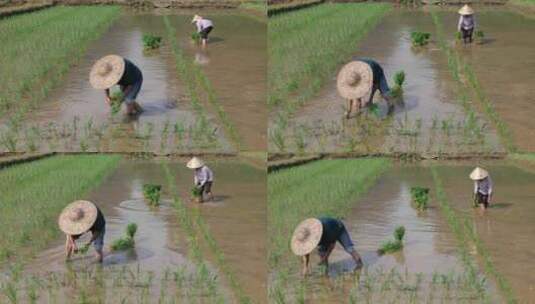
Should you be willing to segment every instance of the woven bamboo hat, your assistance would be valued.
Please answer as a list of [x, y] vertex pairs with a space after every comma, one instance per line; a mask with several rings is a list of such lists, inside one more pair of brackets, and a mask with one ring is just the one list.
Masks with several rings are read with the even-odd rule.
[[474, 14], [474, 10], [467, 4], [466, 4], [457, 12], [461, 15], [470, 15]]
[[196, 14], [196, 16], [195, 14], [191, 22], [192, 23], [194, 23], [202, 19], [202, 18], [201, 16]]
[[323, 227], [321, 223], [322, 222], [315, 218], [310, 218], [303, 221], [298, 225], [293, 234], [291, 241], [291, 248], [292, 252], [296, 255], [301, 256], [311, 253], [316, 247], [319, 243], [321, 239], [323, 231]]
[[125, 63], [124, 59], [120, 56], [116, 55], [108, 55], [98, 60], [93, 66], [90, 72], [90, 82], [92, 86], [96, 89], [108, 89], [119, 82], [124, 73], [125, 69]]
[[489, 176], [488, 172], [484, 169], [479, 167], [477, 167], [471, 172], [470, 177], [470, 179], [475, 180], [481, 180]]
[[373, 82], [373, 73], [371, 67], [366, 63], [362, 61], [353, 61], [343, 66], [338, 74], [337, 79], [337, 88], [340, 95], [341, 96], [346, 99], [357, 99], [362, 98], [370, 92]]
[[193, 157], [187, 164], [187, 168], [192, 169], [197, 169], [202, 167], [205, 165], [202, 159], [201, 159], [197, 157]]
[[78, 235], [88, 231], [96, 221], [98, 212], [96, 206], [91, 202], [82, 200], [78, 200], [69, 204], [64, 208], [59, 217], [58, 222], [60, 229], [65, 233], [69, 235]]

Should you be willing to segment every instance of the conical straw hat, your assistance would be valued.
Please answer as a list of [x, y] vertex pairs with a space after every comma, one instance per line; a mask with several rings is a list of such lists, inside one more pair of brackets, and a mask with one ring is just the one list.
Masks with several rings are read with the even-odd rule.
[[353, 61], [343, 66], [338, 74], [337, 79], [337, 88], [340, 96], [346, 99], [357, 99], [366, 96], [371, 90], [373, 82], [373, 73], [371, 67], [367, 63], [360, 61]]
[[474, 14], [474, 10], [467, 4], [466, 4], [457, 12], [461, 15], [470, 15]]
[[193, 157], [189, 162], [188, 160], [187, 167], [190, 169], [196, 169], [200, 168], [204, 166], [204, 162], [200, 158], [196, 157]]
[[87, 232], [92, 226], [95, 222], [97, 218], [98, 211], [96, 206], [91, 202], [82, 200], [78, 200], [66, 206], [61, 213], [59, 217], [58, 222], [60, 229], [65, 233], [69, 235], [78, 235]]
[[202, 18], [201, 16], [196, 14], [196, 16], [195, 14], [191, 22], [191, 23], [195, 23], [197, 21], [202, 19]]
[[321, 223], [322, 222], [315, 218], [310, 218], [303, 221], [298, 225], [293, 234], [291, 241], [291, 248], [292, 252], [296, 255], [301, 256], [311, 253], [316, 247], [319, 243], [321, 239], [323, 231], [323, 227]]
[[93, 66], [90, 72], [90, 82], [92, 86], [96, 89], [108, 89], [119, 82], [124, 73], [125, 69], [125, 63], [124, 59], [120, 56], [116, 55], [107, 55], [96, 62]]
[[469, 177], [473, 180], [481, 180], [485, 178], [489, 175], [487, 171], [482, 168], [478, 167], [476, 167], [472, 172]]

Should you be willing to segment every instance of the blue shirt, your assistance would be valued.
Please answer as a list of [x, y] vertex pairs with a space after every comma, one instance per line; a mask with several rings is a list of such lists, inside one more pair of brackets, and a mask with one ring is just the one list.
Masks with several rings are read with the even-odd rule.
[[337, 242], [337, 241], [344, 230], [344, 224], [340, 220], [332, 218], [326, 217], [322, 217], [317, 219], [322, 223], [323, 229], [322, 237], [318, 246], [325, 247]]

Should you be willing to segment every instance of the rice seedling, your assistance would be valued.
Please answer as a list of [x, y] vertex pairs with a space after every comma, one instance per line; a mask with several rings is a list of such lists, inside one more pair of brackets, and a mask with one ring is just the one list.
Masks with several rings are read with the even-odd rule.
[[149, 203], [152, 206], [159, 206], [160, 202], [161, 189], [161, 185], [149, 184], [144, 184], [143, 187], [143, 194], [145, 198]]
[[162, 37], [157, 36], [150, 34], [146, 33], [142, 35], [142, 40], [143, 46], [145, 51], [148, 51], [160, 48], [162, 40]]
[[121, 109], [122, 104], [124, 100], [124, 93], [123, 95], [122, 91], [116, 91], [111, 94], [110, 99], [111, 114], [114, 115], [116, 115]]
[[133, 223], [129, 223], [127, 226], [126, 231], [126, 236], [123, 238], [118, 239], [113, 242], [111, 246], [112, 251], [121, 251], [128, 250], [134, 248], [135, 244], [135, 240], [134, 238], [137, 231], [137, 224]]
[[394, 240], [389, 240], [382, 243], [380, 248], [378, 249], [378, 253], [382, 255], [384, 254], [396, 252], [402, 249], [403, 247], [403, 239], [405, 235], [405, 228], [404, 226], [400, 226], [395, 229], [394, 234]]
[[399, 71], [395, 73], [394, 78], [394, 86], [391, 90], [391, 96], [395, 98], [398, 98], [402, 96], [403, 92], [403, 85], [405, 81], [405, 76], [406, 76], [404, 71]]
[[191, 35], [191, 37], [192, 41], [196, 43], [200, 43], [201, 41], [201, 37], [200, 33], [196, 32], [193, 32]]
[[416, 205], [418, 210], [423, 210], [427, 209], [429, 196], [429, 188], [419, 187], [411, 187], [411, 191], [410, 189], [412, 199], [413, 201]]
[[431, 36], [431, 34], [426, 32], [422, 32], [414, 31], [415, 32], [411, 32], [411, 40], [413, 47], [422, 47], [428, 44]]
[[480, 43], [484, 41], [485, 36], [484, 32], [481, 30], [477, 30], [475, 33], [476, 38]]
[[[80, 155], [78, 156], [56, 156], [10, 167], [0, 171], [0, 191], [2, 195], [0, 207], [0, 221], [8, 227], [0, 232], [0, 263], [7, 259], [17, 260], [32, 254], [37, 250], [47, 246], [50, 241], [58, 237], [60, 232], [57, 228], [56, 219], [60, 211], [69, 203], [83, 196], [91, 189], [99, 184], [109, 173], [113, 171], [120, 158], [116, 156], [96, 155]], [[24, 213], [24, 217], [18, 216]]]
[[190, 192], [191, 194], [192, 200], [195, 202], [201, 202], [202, 200], [203, 193], [202, 188], [200, 188], [195, 186], [193, 187], [192, 187]]

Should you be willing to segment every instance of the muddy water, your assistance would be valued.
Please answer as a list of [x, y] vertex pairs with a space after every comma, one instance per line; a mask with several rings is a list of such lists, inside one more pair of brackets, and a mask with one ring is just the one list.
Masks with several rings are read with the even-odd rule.
[[[535, 123], [532, 118], [530, 110], [534, 102], [535, 90], [533, 75], [535, 71], [535, 57], [533, 53], [535, 42], [532, 35], [535, 31], [535, 20], [523, 16], [504, 9], [487, 9], [477, 8], [477, 18], [478, 30], [482, 30], [486, 37], [482, 43], [464, 47], [460, 46], [458, 48], [463, 56], [472, 66], [484, 92], [502, 119], [508, 126], [512, 132], [514, 143], [519, 149], [527, 151], [535, 151], [535, 143], [526, 139], [535, 137]], [[459, 16], [454, 12], [442, 13], [442, 21], [452, 38]]]
[[[154, 134], [157, 138], [167, 122], [172, 128], [175, 124], [179, 124], [186, 128], [195, 123], [196, 116], [192, 111], [190, 102], [176, 72], [169, 45], [165, 43], [158, 51], [144, 52], [141, 39], [144, 33], [149, 33], [163, 37], [165, 41], [166, 33], [162, 16], [125, 12], [100, 39], [91, 44], [85, 55], [81, 60], [66, 76], [65, 84], [54, 90], [48, 101], [42, 103], [37, 110], [32, 113], [28, 119], [29, 123], [39, 123], [44, 125], [51, 121], [59, 124], [72, 123], [76, 116], [82, 125], [91, 119], [96, 126], [106, 124], [112, 129], [113, 137], [118, 137], [108, 149], [114, 151], [129, 151], [141, 149], [141, 143], [135, 139], [135, 135], [142, 132], [150, 124], [154, 126]], [[138, 96], [138, 101], [144, 110], [143, 114], [136, 118], [129, 118], [125, 116], [123, 107], [122, 112], [111, 118], [110, 109], [104, 101], [103, 91], [93, 89], [89, 82], [89, 72], [93, 63], [98, 59], [108, 54], [118, 54], [129, 59], [141, 69], [144, 77], [142, 88]], [[229, 149], [229, 145], [225, 143], [222, 132], [219, 132], [220, 144], [219, 150]]]
[[180, 36], [181, 43], [186, 49], [187, 53], [202, 69], [210, 81], [217, 97], [230, 119], [235, 125], [243, 144], [241, 150], [248, 150], [261, 151], [266, 149], [267, 110], [266, 103], [266, 86], [267, 56], [266, 24], [239, 12], [223, 14], [212, 11], [199, 12], [214, 22], [214, 29], [210, 34], [210, 43], [205, 49], [191, 42], [190, 35], [195, 29], [190, 23], [191, 15], [183, 15], [173, 16], [172, 22]]
[[[395, 269], [399, 272], [413, 274], [422, 273], [424, 282], [429, 282], [434, 273], [453, 273], [462, 274], [464, 267], [458, 256], [456, 239], [443, 218], [436, 203], [430, 198], [430, 208], [423, 212], [419, 212], [411, 206], [410, 188], [413, 186], [432, 187], [432, 179], [429, 169], [418, 167], [396, 167], [383, 175], [364, 197], [355, 202], [353, 209], [343, 220], [355, 244], [355, 248], [362, 258], [364, 263], [370, 272]], [[335, 278], [352, 271], [354, 264], [350, 256], [345, 252], [341, 246], [337, 245], [330, 259], [330, 277]], [[393, 238], [393, 233], [396, 227], [403, 225], [406, 230], [403, 249], [397, 253], [384, 255], [378, 255], [377, 250], [383, 242]], [[325, 285], [324, 279], [316, 282], [318, 290]]]
[[473, 185], [468, 176], [473, 168], [472, 166], [439, 167], [438, 171], [450, 202], [457, 211], [468, 215], [472, 218], [478, 234], [489, 253], [496, 268], [509, 282], [515, 294], [522, 303], [531, 303], [535, 301], [535, 264], [532, 259], [535, 255], [535, 226], [534, 222], [535, 210], [535, 192], [532, 187], [535, 182], [535, 174], [501, 163], [483, 163], [482, 165], [489, 171], [494, 183], [494, 196], [491, 203], [491, 207], [484, 215], [471, 208]]
[[[266, 251], [266, 176], [265, 171], [237, 161], [219, 160], [208, 160], [208, 164], [215, 174], [215, 179], [213, 187], [214, 201], [205, 203], [200, 206], [189, 205], [200, 209], [201, 215], [207, 224], [210, 231], [224, 255], [226, 260], [246, 294], [252, 297], [258, 303], [267, 303], [266, 282], [267, 274]], [[177, 186], [183, 198], [188, 198], [192, 183], [192, 172], [184, 167], [184, 163], [176, 163], [171, 166], [177, 180]]]
[[[103, 185], [93, 191], [85, 198], [96, 203], [101, 209], [106, 218], [106, 230], [104, 246], [105, 257], [103, 263], [103, 270], [116, 271], [125, 266], [151, 273], [157, 278], [161, 278], [166, 271], [172, 271], [182, 267], [193, 269], [193, 265], [186, 257], [187, 251], [186, 240], [175, 215], [175, 210], [171, 205], [170, 196], [164, 192], [161, 206], [157, 208], [150, 208], [143, 198], [142, 189], [144, 183], [153, 183], [166, 185], [160, 164], [147, 162], [124, 161], [114, 173], [104, 181]], [[92, 246], [86, 255], [75, 256], [72, 263], [66, 264], [64, 260], [64, 240], [59, 240], [52, 244], [50, 248], [40, 254], [25, 267], [25, 272], [41, 275], [53, 272], [61, 273], [69, 269], [80, 271], [92, 271], [95, 267]], [[110, 247], [113, 240], [124, 237], [127, 224], [132, 222], [138, 224], [138, 231], [135, 237], [136, 245], [134, 251], [120, 252], [111, 252]], [[159, 296], [158, 283], [152, 291], [152, 296]], [[89, 237], [85, 236], [84, 241]]]
[[[403, 102], [397, 104], [393, 114], [393, 122], [384, 145], [375, 148], [380, 150], [431, 152], [431, 153], [446, 152], [454, 148], [453, 152], [460, 152], [464, 150], [481, 150], [485, 148], [481, 146], [472, 147], [468, 146], [452, 145], [453, 142], [462, 140], [440, 135], [440, 126], [444, 120], [454, 127], [465, 120], [465, 116], [456, 94], [456, 88], [449, 73], [446, 59], [433, 40], [425, 49], [419, 50], [412, 48], [410, 37], [411, 31], [420, 31], [434, 33], [434, 27], [430, 14], [420, 11], [397, 11], [390, 14], [360, 42], [354, 57], [365, 57], [374, 59], [382, 65], [390, 86], [393, 86], [393, 75], [400, 70], [405, 71], [406, 77]], [[342, 129], [351, 124], [344, 119], [345, 101], [339, 97], [336, 88], [336, 72], [333, 77], [325, 86], [315, 99], [309, 101], [292, 122], [293, 127], [305, 124], [317, 129], [327, 125], [339, 125]], [[387, 105], [377, 93], [373, 101], [378, 104], [383, 118], [387, 111]], [[492, 151], [498, 149], [495, 134], [486, 134], [486, 141], [490, 143]], [[335, 150], [340, 150], [340, 140], [332, 138], [327, 140]], [[402, 135], [415, 132], [419, 133], [416, 137]], [[432, 128], [434, 120], [438, 127], [435, 133]], [[318, 149], [325, 149], [322, 144]], [[315, 133], [323, 133], [316, 129]], [[355, 120], [363, 118], [351, 118]]]

